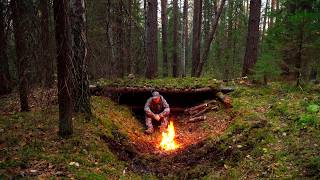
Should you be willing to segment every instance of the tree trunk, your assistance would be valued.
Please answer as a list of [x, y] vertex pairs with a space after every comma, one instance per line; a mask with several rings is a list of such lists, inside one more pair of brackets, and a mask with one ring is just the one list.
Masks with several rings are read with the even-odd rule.
[[268, 15], [269, 1], [270, 0], [266, 0], [265, 10], [264, 12], [263, 27], [261, 37], [261, 42], [260, 53], [262, 53], [262, 47], [264, 39], [264, 38], [266, 31], [266, 27]]
[[196, 76], [196, 70], [198, 66], [200, 59], [200, 48], [201, 40], [200, 42], [201, 34], [201, 30], [202, 4], [202, 0], [194, 0], [194, 5], [193, 24], [193, 33], [192, 58], [192, 70], [191, 74], [192, 76]]
[[90, 100], [89, 83], [87, 68], [87, 63], [88, 59], [87, 52], [86, 24], [85, 7], [85, 0], [71, 0], [71, 10], [72, 16], [71, 20], [73, 53], [74, 53], [73, 59], [74, 71], [73, 69], [74, 77], [74, 84], [73, 99], [75, 100], [74, 107], [76, 112], [83, 112], [89, 114], [91, 114]]
[[116, 58], [115, 66], [117, 74], [115, 75], [119, 78], [123, 78], [125, 74], [126, 69], [125, 62], [125, 57], [127, 57], [125, 50], [124, 29], [123, 2], [120, 0], [116, 0], [118, 1], [112, 1], [113, 15], [113, 28], [112, 26], [113, 32], [113, 36], [113, 40], [115, 48], [116, 54], [115, 58]]
[[296, 55], [295, 70], [296, 68], [296, 77], [297, 83], [296, 81], [296, 86], [300, 86], [301, 85], [302, 75], [302, 68], [303, 58], [302, 60], [303, 54], [303, 47], [304, 37], [304, 33], [303, 28], [304, 30], [304, 25], [299, 26], [301, 27], [299, 31], [298, 40], [299, 43], [297, 44], [298, 46], [298, 51]]
[[157, 73], [157, 53], [158, 51], [157, 46], [157, 24], [158, 26], [157, 19], [157, 0], [147, 0], [147, 27], [146, 32], [147, 30], [146, 47], [147, 64], [146, 71], [146, 76], [148, 79], [152, 79], [156, 77]]
[[13, 22], [15, 42], [16, 46], [17, 62], [16, 61], [17, 66], [19, 85], [19, 91], [21, 111], [28, 111], [30, 110], [28, 102], [28, 90], [29, 66], [30, 57], [28, 55], [26, 38], [27, 40], [27, 31], [29, 26], [29, 22], [27, 18], [28, 14], [27, 13], [28, 5], [26, 4], [31, 2], [30, 1], [20, 0], [15, 0], [11, 1], [13, 8]]
[[167, 20], [167, 0], [161, 0], [161, 12], [162, 30], [162, 42], [163, 60], [163, 77], [167, 77], [168, 75], [168, 55], [167, 38]]
[[44, 81], [43, 83], [45, 87], [52, 87], [54, 82], [54, 76], [53, 63], [54, 61], [50, 53], [50, 44], [49, 17], [49, 1], [47, 0], [41, 0], [40, 3], [40, 13], [41, 11], [40, 20], [41, 30], [40, 34], [41, 42], [42, 61], [43, 73], [42, 80]]
[[114, 72], [116, 68], [115, 67], [115, 56], [116, 58], [115, 51], [116, 51], [115, 48], [112, 37], [113, 37], [112, 27], [112, 23], [113, 23], [111, 19], [112, 19], [111, 13], [112, 11], [112, 5], [111, 0], [107, 0], [106, 3], [106, 45], [109, 50], [110, 54], [108, 65], [108, 75], [111, 79], [115, 78], [115, 74], [117, 74]]
[[59, 113], [59, 136], [66, 137], [72, 135], [73, 131], [72, 115], [73, 111], [72, 88], [72, 62], [73, 58], [72, 43], [71, 26], [69, 17], [70, 17], [70, 0], [54, 0], [53, 4], [54, 8], [55, 32], [56, 41], [57, 47], [57, 60], [58, 82], [58, 91]]
[[274, 22], [274, 16], [273, 18], [274, 14], [275, 10], [276, 12], [277, 0], [271, 0], [271, 10], [272, 14], [271, 14], [269, 27], [272, 27]]
[[188, 59], [188, 46], [189, 42], [188, 33], [188, 0], [184, 0], [183, 11], [183, 25], [182, 46], [182, 50], [183, 54], [181, 54], [182, 58], [181, 68], [182, 76], [182, 77], [186, 77], [186, 62]]
[[127, 40], [127, 55], [128, 63], [127, 70], [128, 74], [133, 74], [133, 67], [132, 52], [133, 50], [131, 46], [132, 46], [132, 12], [133, 4], [132, 0], [128, 0], [128, 19]]
[[208, 37], [206, 40], [204, 49], [203, 53], [202, 58], [201, 58], [197, 68], [196, 71], [195, 75], [198, 77], [200, 77], [202, 72], [203, 67], [205, 62], [207, 61], [211, 45], [212, 42], [214, 38], [218, 24], [221, 14], [223, 10], [224, 6], [226, 0], [222, 0], [218, 11], [216, 16], [213, 18], [212, 27], [212, 28]]
[[178, 15], [179, 11], [178, 6], [178, 0], [173, 0], [173, 52], [172, 71], [173, 69], [172, 73], [173, 77], [178, 77], [178, 44]]
[[10, 82], [11, 77], [10, 77], [8, 60], [7, 51], [7, 38], [5, 28], [6, 30], [5, 15], [5, 11], [7, 8], [5, 2], [1, 1], [0, 4], [0, 49], [0, 95], [3, 94], [9, 93], [11, 91]]
[[259, 29], [261, 9], [261, 0], [251, 0], [250, 3], [250, 12], [248, 28], [247, 41], [246, 46], [246, 50], [244, 60], [242, 76], [246, 76], [253, 73], [252, 72], [252, 71], [257, 60], [258, 54], [259, 34]]

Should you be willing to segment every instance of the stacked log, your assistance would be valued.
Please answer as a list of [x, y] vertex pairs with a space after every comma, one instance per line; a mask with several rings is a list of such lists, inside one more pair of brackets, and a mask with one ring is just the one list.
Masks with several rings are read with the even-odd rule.
[[[185, 117], [187, 117], [186, 123], [192, 123], [204, 121], [208, 118], [204, 115], [207, 113], [211, 111], [217, 111], [219, 108], [218, 101], [214, 100], [212, 100], [210, 101], [196, 106], [186, 109], [184, 112]], [[216, 96], [221, 103], [227, 108], [231, 108], [232, 106], [230, 97], [226, 95], [221, 92], [218, 92], [217, 94], [216, 92]]]

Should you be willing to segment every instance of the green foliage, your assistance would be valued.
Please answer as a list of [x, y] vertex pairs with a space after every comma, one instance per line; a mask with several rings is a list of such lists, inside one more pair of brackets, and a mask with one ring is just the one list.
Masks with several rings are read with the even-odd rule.
[[281, 72], [281, 70], [279, 66], [279, 59], [272, 53], [263, 53], [259, 59], [258, 60], [254, 68], [254, 79], [259, 80], [264, 80], [266, 84], [267, 79], [273, 78], [279, 76]]
[[315, 104], [311, 104], [307, 107], [307, 111], [311, 113], [317, 113], [318, 112], [320, 107], [318, 106], [320, 105]]
[[317, 116], [318, 115], [310, 114], [302, 114], [299, 119], [298, 121], [298, 125], [302, 127], [307, 127], [305, 126], [310, 125], [315, 126], [319, 124], [319, 120]]

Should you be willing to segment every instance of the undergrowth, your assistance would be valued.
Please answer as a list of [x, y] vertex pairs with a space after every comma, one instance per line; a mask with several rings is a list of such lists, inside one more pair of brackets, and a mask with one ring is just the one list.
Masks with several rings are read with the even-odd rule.
[[[320, 102], [319, 89], [312, 87], [294, 87], [278, 83], [272, 83], [268, 86], [238, 86], [236, 91], [230, 94], [233, 100], [233, 110], [237, 112], [235, 121], [222, 136], [210, 136], [203, 142], [172, 158], [160, 158], [151, 155], [141, 156], [140, 160], [133, 162], [145, 165], [151, 164], [156, 170], [150, 172], [132, 168], [132, 162], [121, 160], [100, 137], [104, 135], [117, 141], [129, 141], [143, 130], [143, 126], [134, 117], [128, 108], [120, 106], [105, 98], [99, 97], [92, 97], [94, 118], [88, 121], [79, 113], [74, 119], [75, 134], [70, 139], [62, 139], [57, 136], [58, 108], [54, 105], [42, 110], [25, 113], [16, 113], [0, 116], [0, 171], [1, 177], [8, 178], [31, 177], [54, 177], [58, 176], [81, 179], [154, 179], [159, 177], [170, 178], [178, 177], [182, 178], [225, 179], [258, 179], [263, 178], [280, 179], [303, 179], [307, 178], [320, 179], [320, 132], [319, 128], [320, 120], [320, 114], [319, 110]], [[0, 104], [6, 104], [9, 99], [0, 99]], [[165, 80], [159, 80], [158, 84], [169, 82]], [[143, 81], [144, 86], [149, 82]]]

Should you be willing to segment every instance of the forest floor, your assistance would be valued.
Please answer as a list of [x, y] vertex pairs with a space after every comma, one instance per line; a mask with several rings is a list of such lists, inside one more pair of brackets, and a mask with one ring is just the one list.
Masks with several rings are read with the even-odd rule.
[[177, 116], [175, 123], [177, 138], [180, 148], [172, 152], [164, 152], [159, 150], [158, 146], [161, 136], [159, 131], [149, 137], [143, 133], [145, 127], [142, 122], [135, 117], [127, 107], [118, 105], [107, 98], [101, 97], [93, 97], [92, 102], [94, 118], [90, 119], [81, 114], [77, 114], [74, 119], [74, 135], [68, 139], [62, 139], [57, 135], [58, 129], [58, 111], [56, 89], [46, 90], [35, 89], [30, 96], [32, 111], [24, 113], [18, 112], [19, 107], [17, 94], [11, 94], [0, 98], [0, 178], [19, 177], [61, 177], [95, 179], [127, 179], [150, 179], [179, 177], [185, 179], [200, 177], [205, 179], [224, 178], [250, 179], [263, 178], [308, 178], [319, 179], [320, 169], [320, 86], [311, 86], [298, 88], [285, 84], [273, 83], [269, 86], [237, 85], [236, 91], [230, 94], [233, 100], [233, 108], [208, 113], [206, 121], [194, 123], [185, 123]]

